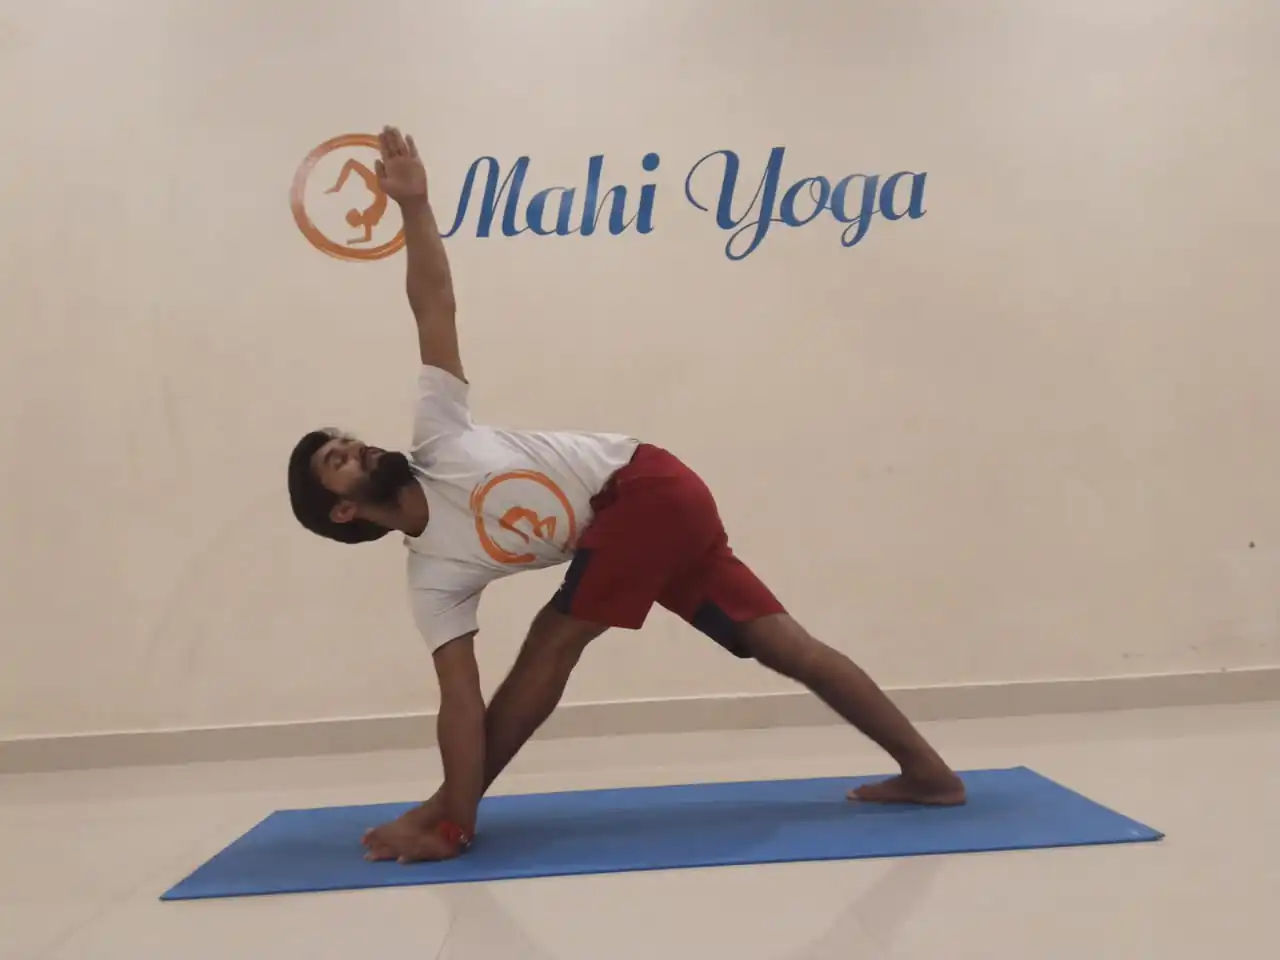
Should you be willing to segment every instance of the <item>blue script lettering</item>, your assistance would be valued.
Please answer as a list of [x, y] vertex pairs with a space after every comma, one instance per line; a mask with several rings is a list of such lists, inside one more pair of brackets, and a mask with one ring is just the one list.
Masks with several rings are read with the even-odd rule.
[[[803, 226], [817, 217], [827, 205], [831, 192], [830, 183], [822, 176], [799, 180], [789, 188], [783, 198], [781, 209], [781, 221], [791, 226]], [[812, 211], [804, 218], [796, 217], [795, 206], [799, 194], [806, 189], [814, 205]]]
[[[855, 174], [843, 178], [836, 186], [832, 193], [831, 210], [835, 220], [850, 225], [843, 232], [841, 238], [842, 245], [846, 247], [855, 246], [865, 236], [875, 212], [876, 194], [879, 179], [878, 175], [869, 175]], [[862, 180], [861, 200], [857, 214], [851, 217], [848, 213], [847, 196], [849, 188], [858, 180]]]
[[895, 212], [894, 207], [895, 191], [900, 180], [907, 175], [912, 177], [911, 190], [906, 215], [913, 219], [917, 219], [925, 214], [922, 204], [926, 174], [912, 174], [905, 172], [898, 172], [889, 177], [882, 188], [880, 202], [882, 214], [886, 220], [893, 221], [901, 219], [905, 214]]
[[[715, 220], [720, 229], [734, 231], [725, 245], [725, 254], [732, 261], [742, 260], [758, 248], [775, 222], [791, 227], [800, 227], [812, 222], [826, 209], [836, 221], [847, 225], [841, 236], [842, 246], [851, 247], [862, 241], [876, 212], [882, 212], [885, 220], [894, 221], [907, 217], [917, 220], [924, 215], [924, 192], [927, 174], [904, 171], [889, 176], [881, 187], [879, 175], [852, 174], [838, 181], [834, 186], [823, 176], [806, 177], [790, 185], [783, 193], [780, 206], [777, 202], [786, 147], [773, 147], [760, 181], [745, 211], [735, 219], [734, 212], [741, 163], [735, 151], [721, 150], [708, 154], [697, 162], [686, 177], [685, 194], [691, 204], [706, 213], [711, 210], [695, 196], [694, 179], [703, 166], [720, 158], [724, 163], [715, 210]], [[899, 212], [896, 205], [898, 186], [904, 178], [911, 178], [910, 195], [905, 212]], [[850, 191], [858, 181], [862, 186], [856, 212], [850, 210]]]
[[448, 237], [453, 236], [461, 226], [466, 217], [476, 178], [482, 166], [487, 167], [484, 192], [477, 221], [476, 237], [489, 237], [499, 201], [505, 193], [507, 200], [507, 209], [503, 219], [503, 233], [510, 237], [524, 231], [515, 229], [514, 225], [515, 211], [518, 206], [520, 190], [526, 175], [529, 162], [528, 156], [520, 158], [499, 185], [500, 164], [495, 158], [486, 156], [474, 161], [466, 174], [453, 225], [441, 236]]
[[[594, 234], [605, 217], [608, 233], [615, 236], [634, 226], [637, 233], [647, 234], [653, 231], [656, 184], [641, 185], [635, 212], [627, 219], [628, 188], [621, 185], [607, 187], [602, 198], [604, 155], [590, 157], [579, 222], [575, 226], [573, 220], [577, 188], [557, 185], [537, 191], [521, 211], [521, 193], [530, 167], [530, 157], [519, 157], [500, 181], [501, 167], [496, 158], [485, 156], [474, 161], [466, 173], [452, 226], [441, 235], [449, 238], [459, 231], [466, 220], [479, 177], [483, 177], [483, 190], [476, 219], [476, 237], [490, 237], [501, 202], [502, 206], [501, 233], [509, 238], [528, 231], [540, 236], [566, 236], [576, 233], [586, 236]], [[642, 159], [642, 168], [649, 173], [655, 171], [661, 162], [658, 153], [649, 153]]]
[[[570, 223], [575, 189], [560, 187], [552, 187], [538, 192], [529, 203], [526, 212], [526, 220], [529, 229], [539, 236], [547, 236], [553, 234], [564, 236], [573, 232]], [[559, 211], [554, 228], [548, 228], [542, 223], [548, 199], [555, 193], [560, 193]]]

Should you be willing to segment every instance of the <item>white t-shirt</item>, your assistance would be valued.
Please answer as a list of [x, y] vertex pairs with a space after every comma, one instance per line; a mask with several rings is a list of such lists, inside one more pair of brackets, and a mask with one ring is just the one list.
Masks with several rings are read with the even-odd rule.
[[631, 460], [639, 441], [622, 435], [502, 430], [474, 424], [468, 407], [468, 384], [440, 368], [425, 366], [421, 369], [410, 460], [425, 493], [429, 510], [429, 523], [421, 536], [408, 539], [408, 579], [414, 620], [433, 651], [454, 638], [476, 631], [480, 594], [490, 581], [522, 571], [554, 565], [568, 560], [580, 535], [592, 518], [590, 502], [615, 472]]

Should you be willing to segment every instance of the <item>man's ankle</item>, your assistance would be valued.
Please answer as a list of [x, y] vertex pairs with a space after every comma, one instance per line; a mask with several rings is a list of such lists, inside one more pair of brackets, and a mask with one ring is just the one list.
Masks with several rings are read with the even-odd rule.
[[955, 776], [954, 772], [939, 754], [931, 750], [906, 754], [899, 759], [899, 765], [903, 775], [909, 778], [927, 780], [946, 778]]

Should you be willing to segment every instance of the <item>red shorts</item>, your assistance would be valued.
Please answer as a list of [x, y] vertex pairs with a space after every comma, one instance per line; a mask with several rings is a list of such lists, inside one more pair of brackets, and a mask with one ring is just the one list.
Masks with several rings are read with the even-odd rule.
[[562, 586], [552, 601], [553, 609], [577, 619], [628, 629], [640, 629], [655, 602], [673, 612], [736, 655], [748, 656], [738, 638], [737, 625], [786, 611], [779, 601], [751, 570], [734, 555], [711, 491], [698, 475], [665, 450], [641, 444], [629, 464], [618, 471], [592, 502], [594, 518], [582, 535]]

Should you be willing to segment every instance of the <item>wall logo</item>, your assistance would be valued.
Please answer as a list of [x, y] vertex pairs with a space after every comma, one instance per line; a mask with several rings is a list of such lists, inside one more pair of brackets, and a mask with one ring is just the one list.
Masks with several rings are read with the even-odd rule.
[[532, 471], [513, 471], [492, 476], [472, 492], [470, 505], [478, 538], [483, 549], [497, 563], [513, 566], [534, 562], [538, 557], [534, 550], [546, 557], [546, 546], [550, 547], [554, 555], [567, 553], [577, 539], [577, 520], [571, 503], [557, 484], [544, 474]]
[[[877, 218], [887, 223], [918, 220], [925, 215], [926, 172], [809, 174], [796, 178], [784, 173], [786, 147], [778, 146], [771, 149], [760, 176], [745, 171], [741, 157], [734, 150], [714, 150], [692, 164], [683, 180], [683, 200], [728, 235], [722, 250], [727, 259], [740, 262], [759, 249], [777, 224], [786, 229], [832, 227], [840, 245], [850, 249], [862, 243]], [[589, 157], [583, 179], [575, 185], [531, 185], [531, 158], [523, 155], [507, 168], [495, 157], [482, 156], [470, 164], [455, 202], [437, 196], [433, 203], [445, 238], [471, 231], [478, 238], [532, 236], [650, 235], [659, 229], [662, 200], [657, 182], [619, 184], [617, 172], [607, 174], [604, 154]], [[376, 197], [366, 209], [350, 209], [346, 223], [364, 234], [342, 247], [317, 232], [306, 217], [308, 184], [316, 179], [318, 161], [345, 146], [376, 150], [376, 138], [362, 134], [336, 138], [312, 152], [299, 170], [294, 183], [294, 212], [303, 233], [324, 252], [347, 259], [374, 259], [394, 253], [404, 241], [401, 234], [377, 247], [352, 254], [351, 245], [370, 241], [388, 206], [369, 167], [353, 160], [330, 166], [339, 170], [337, 185], [328, 191], [340, 190], [353, 167]], [[649, 181], [663, 161], [657, 152], [649, 152], [639, 162], [642, 178]]]
[[290, 193], [291, 207], [296, 224], [311, 244], [324, 253], [342, 260], [378, 260], [394, 254], [405, 244], [398, 216], [387, 216], [390, 201], [379, 187], [373, 166], [378, 154], [378, 141], [374, 135], [349, 134], [332, 138], [310, 152], [296, 171]]

